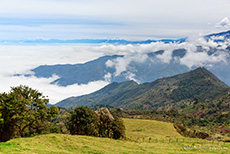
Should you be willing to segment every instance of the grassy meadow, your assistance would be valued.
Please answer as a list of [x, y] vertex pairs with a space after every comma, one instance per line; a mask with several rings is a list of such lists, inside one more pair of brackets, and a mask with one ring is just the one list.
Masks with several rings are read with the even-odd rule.
[[16, 153], [14, 154], [22, 153], [26, 153], [30, 154], [35, 153], [51, 153], [49, 154], [58, 153], [64, 153], [68, 154], [75, 153], [89, 153], [93, 154], [106, 153], [110, 154], [113, 153], [125, 154], [130, 153], [163, 153], [161, 154], [170, 153], [175, 154], [182, 153], [195, 153], [193, 154], [202, 153], [230, 153], [230, 143], [216, 142], [197, 139], [185, 138], [178, 134], [174, 128], [173, 124], [159, 121], [150, 120], [128, 119], [123, 119], [126, 127], [126, 132], [127, 140], [117, 140], [106, 138], [102, 138], [85, 136], [62, 134], [52, 134], [35, 136], [35, 137], [13, 139], [7, 142], [0, 143], [0, 153]]

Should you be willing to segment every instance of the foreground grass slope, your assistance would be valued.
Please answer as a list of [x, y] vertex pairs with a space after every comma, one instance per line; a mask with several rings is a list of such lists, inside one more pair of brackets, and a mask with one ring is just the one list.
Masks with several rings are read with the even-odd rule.
[[[178, 134], [171, 123], [167, 123], [163, 122], [147, 120], [129, 119], [123, 119], [126, 126], [126, 132], [128, 140], [116, 140], [105, 138], [100, 138], [94, 137], [62, 134], [56, 134], [40, 135], [35, 137], [27, 138], [22, 138], [14, 139], [4, 143], [0, 143], [0, 153], [56, 153], [124, 153], [122, 154], [131, 153], [230, 153], [230, 144], [226, 144], [214, 142], [214, 143], [202, 140], [184, 138]], [[200, 149], [197, 147], [201, 147]]]

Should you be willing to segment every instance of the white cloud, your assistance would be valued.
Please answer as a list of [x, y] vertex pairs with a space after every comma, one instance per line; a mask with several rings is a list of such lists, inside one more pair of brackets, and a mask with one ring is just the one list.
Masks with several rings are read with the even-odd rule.
[[194, 67], [195, 65], [195, 67], [206, 66], [208, 65], [209, 66], [219, 62], [226, 62], [227, 55], [224, 53], [220, 53], [220, 54], [216, 56], [217, 55], [208, 55], [208, 53], [204, 52], [188, 51], [189, 52], [185, 55], [186, 56], [180, 59], [180, 63], [189, 67], [190, 68]]
[[[123, 72], [127, 72], [127, 78], [135, 78], [135, 70], [130, 69], [130, 62], [138, 62], [142, 63], [146, 61], [148, 57], [147, 57], [146, 53], [151, 52], [155, 52], [160, 50], [164, 50], [164, 54], [155, 56], [162, 62], [165, 63], [169, 63], [172, 59], [172, 54], [173, 50], [177, 49], [181, 49], [183, 48], [187, 50], [187, 54], [182, 58], [173, 59], [190, 68], [200, 66], [210, 66], [219, 62], [226, 62], [229, 55], [225, 52], [221, 51], [227, 48], [230, 44], [230, 40], [226, 40], [223, 42], [215, 42], [216, 37], [211, 39], [207, 40], [203, 38], [204, 34], [198, 34], [188, 38], [186, 42], [180, 43], [170, 43], [166, 44], [162, 42], [157, 42], [148, 44], [138, 45], [118, 45], [120, 46], [112, 45], [104, 45], [99, 48], [103, 51], [109, 51], [113, 53], [125, 54], [127, 56], [116, 58], [118, 59], [112, 60], [107, 61], [106, 66], [109, 67], [114, 67], [116, 71], [114, 75], [119, 76]], [[208, 54], [208, 50], [216, 48], [217, 50], [215, 54], [211, 55]], [[203, 50], [202, 52], [197, 52], [197, 46], [201, 46]]]
[[223, 28], [221, 27], [228, 28], [230, 27], [230, 23], [228, 18], [226, 17], [223, 19], [218, 23], [216, 25], [217, 28]]
[[91, 47], [83, 46], [64, 46], [60, 45], [52, 46], [22, 46], [15, 46], [17, 45], [9, 46], [5, 46], [1, 45], [0, 48], [1, 55], [0, 56], [0, 62], [1, 68], [0, 73], [4, 72], [10, 74], [17, 73], [21, 73], [27, 71], [32, 68], [36, 67], [40, 65], [66, 64], [70, 64], [83, 63], [93, 59], [95, 59], [103, 55], [104, 54], [99, 51], [95, 50]]
[[161, 55], [160, 55], [155, 56], [160, 59], [162, 62], [166, 63], [170, 63], [170, 62], [172, 58], [172, 54], [173, 50], [165, 50], [163, 54]]
[[50, 83], [58, 78], [56, 75], [50, 78], [37, 78], [33, 76], [32, 77], [16, 76], [12, 76], [13, 74], [18, 73], [30, 73], [29, 70], [40, 65], [67, 64], [83, 63], [101, 56], [103, 54], [98, 51], [93, 51], [92, 47], [78, 46], [0, 46], [1, 55], [0, 56], [0, 63], [1, 67], [0, 74], [0, 92], [7, 92], [12, 86], [27, 85], [32, 88], [37, 89], [45, 95], [49, 96], [50, 102], [55, 104], [56, 102], [71, 96], [76, 96], [89, 93], [99, 89], [103, 87], [108, 84], [108, 81], [97, 81], [79, 85], [77, 84], [65, 87], [61, 87], [56, 85], [51, 85]]
[[136, 79], [135, 78], [136, 75], [134, 73], [128, 72], [126, 73], [125, 74], [126, 79], [132, 80], [138, 83], [142, 83]]
[[[184, 43], [184, 47], [187, 51], [186, 55], [183, 58], [179, 59], [180, 63], [189, 67], [190, 68], [192, 68], [194, 66], [211, 66], [219, 62], [226, 62], [229, 56], [227, 52], [225, 52], [226, 47], [229, 46], [230, 41], [225, 40], [225, 42], [215, 42], [213, 41], [217, 38], [216, 37], [206, 40], [202, 36], [195, 38], [197, 39], [189, 39], [187, 40], [189, 41]], [[214, 53], [216, 54], [209, 55], [208, 52], [211, 48], [212, 50], [214, 48], [218, 50]], [[197, 52], [197, 48], [198, 46], [202, 47], [203, 51], [201, 52]]]
[[[144, 61], [148, 58], [146, 54], [141, 54], [135, 53], [137, 54], [128, 55], [123, 57], [119, 57], [113, 60], [109, 60], [106, 62], [106, 66], [109, 67], [114, 67], [116, 71], [115, 70], [114, 76], [116, 77], [120, 75], [122, 73], [128, 70], [129, 64], [132, 62], [141, 63], [146, 62]], [[128, 73], [127, 76], [127, 78], [133, 79], [134, 75], [130, 73]]]
[[51, 104], [57, 103], [57, 102], [69, 97], [73, 96], [77, 96], [90, 93], [100, 89], [110, 83], [104, 81], [100, 81], [90, 82], [87, 84], [82, 84], [80, 85], [76, 84], [65, 87], [61, 87], [56, 85], [51, 85], [50, 83], [59, 77], [55, 76], [54, 76], [50, 78], [37, 78], [33, 76], [32, 77], [16, 76], [9, 76], [0, 74], [0, 82], [1, 83], [0, 92], [7, 92], [11, 89], [9, 88], [12, 87], [22, 85], [26, 85], [34, 89], [36, 89], [40, 92], [42, 92], [44, 96], [48, 96], [49, 99]]
[[105, 81], [110, 82], [111, 82], [111, 80], [112, 74], [110, 73], [108, 73], [104, 75], [104, 77]]
[[[150, 38], [169, 37], [184, 37], [195, 32], [205, 29], [210, 30], [215, 30], [212, 24], [207, 25], [206, 23], [215, 23], [223, 17], [230, 14], [230, 4], [225, 0], [214, 0], [210, 1], [204, 0], [189, 0], [185, 1], [181, 0], [163, 0], [159, 1], [147, 0], [133, 0], [132, 3], [127, 0], [108, 1], [104, 0], [98, 0], [94, 1], [90, 0], [79, 1], [69, 0], [6, 0], [0, 0], [0, 25], [6, 25], [3, 32], [0, 33], [2, 36], [4, 33], [6, 38], [20, 38], [24, 36], [28, 38], [42, 37], [53, 38], [71, 38], [75, 37], [80, 38], [84, 38], [88, 37], [92, 38], [138, 38], [138, 39], [142, 38], [146, 39]], [[17, 19], [17, 21], [21, 21], [20, 25], [25, 23], [24, 19], [31, 19], [31, 25], [23, 26], [17, 26], [18, 22], [16, 23], [7, 22], [9, 19]], [[72, 20], [76, 23], [71, 23], [66, 20]], [[71, 28], [72, 33], [67, 31]], [[3, 23], [3, 19], [7, 21]], [[47, 21], [41, 21], [45, 19]]]

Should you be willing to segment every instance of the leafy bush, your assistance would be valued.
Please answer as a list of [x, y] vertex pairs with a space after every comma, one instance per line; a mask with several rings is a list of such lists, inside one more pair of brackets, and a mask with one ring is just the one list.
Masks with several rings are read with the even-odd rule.
[[66, 123], [67, 128], [73, 136], [74, 135], [76, 134], [81, 135], [98, 136], [103, 137], [107, 137], [117, 139], [125, 137], [125, 127], [122, 120], [116, 116], [110, 113], [110, 111], [106, 108], [102, 108], [95, 112], [90, 109], [90, 108], [86, 106], [82, 106], [74, 109], [74, 111], [71, 111]]
[[83, 107], [78, 107], [73, 110], [75, 111], [71, 111], [66, 123], [67, 128], [73, 136], [74, 135], [81, 135], [98, 136], [99, 134], [99, 129], [98, 125], [99, 123], [99, 119], [97, 115], [88, 107], [86, 106], [81, 106]]

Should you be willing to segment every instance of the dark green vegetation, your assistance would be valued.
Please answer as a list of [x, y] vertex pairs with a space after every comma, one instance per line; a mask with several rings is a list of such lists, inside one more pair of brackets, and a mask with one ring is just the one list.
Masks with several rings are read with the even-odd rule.
[[97, 104], [97, 105], [90, 106], [90, 109], [96, 111], [100, 109], [105, 107], [110, 110], [113, 109], [115, 109], [113, 106], [101, 104]]
[[99, 129], [98, 128], [99, 118], [97, 117], [95, 112], [91, 110], [87, 107], [86, 106], [84, 107], [79, 107], [74, 109], [74, 111], [71, 111], [67, 121], [67, 127], [71, 134], [74, 135], [83, 135], [94, 136], [98, 136]]
[[4, 93], [0, 94], [0, 142], [4, 142], [13, 138], [28, 137], [40, 134], [55, 133], [69, 133], [75, 135], [85, 135], [101, 137], [107, 137], [116, 139], [125, 138], [125, 127], [122, 120], [115, 115], [111, 114], [107, 108], [102, 108], [95, 112], [88, 107], [80, 107], [76, 108], [72, 111], [61, 108], [58, 108], [54, 106], [47, 107], [49, 100], [39, 92], [26, 86], [21, 86], [16, 87], [12, 87], [10, 93]]
[[69, 115], [69, 111], [70, 113], [71, 109], [59, 108], [59, 112], [51, 121], [51, 123], [55, 125], [53, 132], [56, 133], [70, 134], [69, 130], [66, 127], [67, 118]]
[[46, 98], [39, 92], [26, 86], [19, 86], [17, 87], [12, 87], [10, 93], [4, 93], [0, 94], [0, 111], [1, 115], [0, 130], [0, 142], [8, 140], [15, 137], [23, 137], [35, 135], [37, 134], [48, 133], [50, 132], [52, 126], [49, 122], [58, 112], [58, 108], [53, 106], [49, 108], [45, 107], [49, 100]]
[[89, 108], [85, 106], [81, 106], [83, 107], [78, 107], [73, 110], [75, 111], [71, 111], [66, 123], [67, 128], [73, 136], [74, 135], [86, 135], [90, 136], [107, 137], [117, 139], [126, 137], [125, 136], [125, 127], [122, 120], [116, 116], [111, 114], [107, 108], [102, 108], [95, 112]]
[[[220, 98], [211, 102], [204, 102], [204, 101], [193, 103], [195, 104], [185, 107], [182, 111], [182, 113], [196, 118], [199, 118], [207, 120], [214, 119], [213, 124], [222, 125], [230, 125], [230, 93], [227, 94], [227, 95]], [[230, 134], [230, 129], [229, 132]]]
[[205, 68], [198, 68], [198, 69], [191, 71], [187, 73], [177, 75], [172, 77], [162, 78], [155, 81], [138, 85], [133, 81], [124, 82], [120, 83], [112, 83], [98, 91], [91, 94], [78, 97], [73, 97], [63, 100], [55, 105], [68, 108], [85, 105], [90, 106], [92, 105], [103, 104], [112, 106], [116, 108], [131, 109], [154, 110], [161, 110], [182, 109], [197, 102], [210, 102], [219, 98], [227, 94], [230, 88], [226, 85], [214, 75]]

